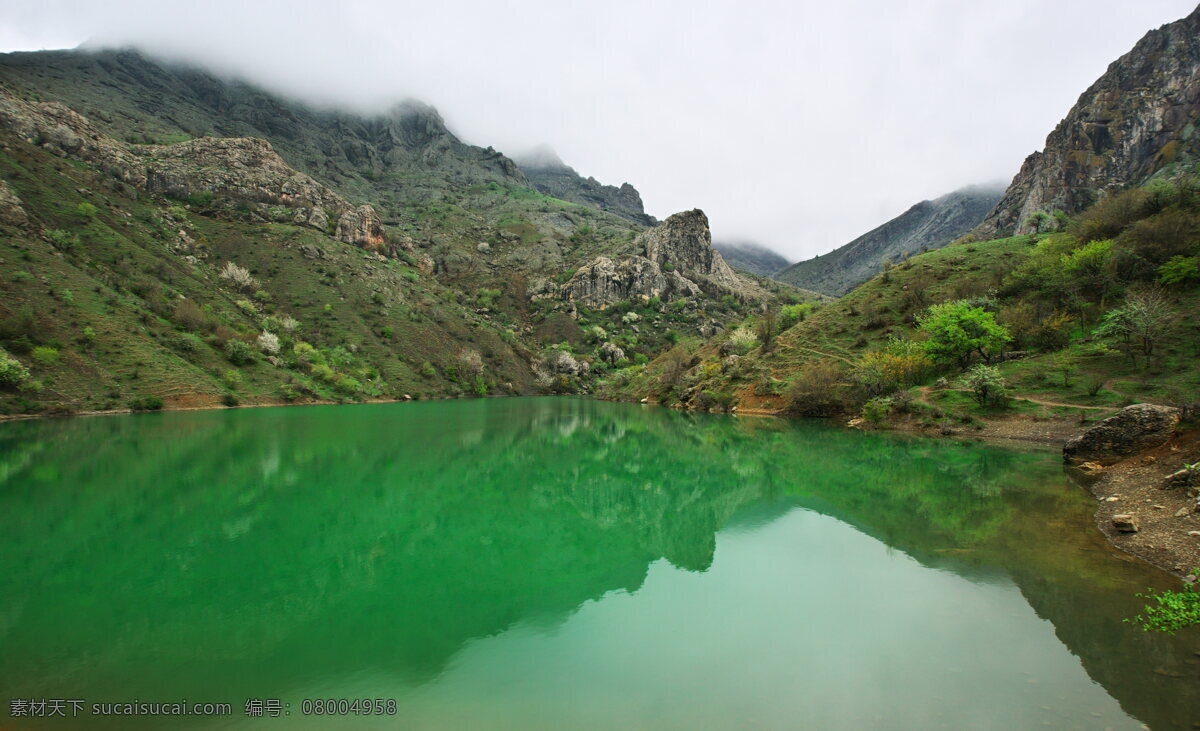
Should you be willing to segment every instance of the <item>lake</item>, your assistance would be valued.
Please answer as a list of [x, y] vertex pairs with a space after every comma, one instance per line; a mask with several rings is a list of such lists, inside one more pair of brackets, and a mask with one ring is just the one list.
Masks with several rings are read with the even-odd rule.
[[[1140, 610], [1139, 589], [1175, 586], [1175, 580], [1110, 548], [1093, 525], [1094, 501], [1064, 476], [1057, 452], [838, 429], [825, 424], [699, 414], [569, 397], [225, 410], [0, 423], [0, 666], [1, 726], [53, 726], [45, 720], [10, 718], [12, 699], [78, 699], [88, 703], [72, 725], [218, 728], [282, 724], [245, 715], [260, 701], [296, 726], [517, 729], [706, 728], [1189, 728], [1200, 718], [1200, 632], [1155, 636], [1121, 621]], [[230, 702], [224, 717], [93, 718], [91, 703]], [[370, 699], [369, 714], [331, 718], [314, 705], [336, 699]]]

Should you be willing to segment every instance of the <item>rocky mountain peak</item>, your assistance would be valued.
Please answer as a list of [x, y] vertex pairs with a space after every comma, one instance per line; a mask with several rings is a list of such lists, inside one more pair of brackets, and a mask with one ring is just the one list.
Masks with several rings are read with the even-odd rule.
[[627, 182], [618, 187], [605, 184], [590, 176], [585, 178], [564, 162], [550, 146], [542, 144], [515, 157], [516, 163], [532, 185], [539, 191], [550, 196], [613, 213], [637, 224], [649, 226], [657, 223], [655, 218], [645, 213], [642, 199], [636, 188]]
[[982, 238], [1029, 232], [1025, 223], [1033, 213], [1060, 210], [1073, 215], [1110, 192], [1142, 183], [1155, 174], [1170, 174], [1171, 168], [1200, 161], [1200, 134], [1195, 133], [1200, 114], [1200, 7], [1186, 17], [1147, 33], [1132, 50], [1110, 65], [1103, 75], [1083, 94], [1067, 115], [1048, 136], [1044, 150], [1028, 156], [1003, 197], [975, 232]]
[[460, 142], [449, 130], [439, 112], [433, 107], [416, 100], [408, 99], [396, 104], [389, 109], [385, 116], [389, 130], [393, 132], [396, 138], [409, 149], [425, 146], [444, 138], [456, 143]]

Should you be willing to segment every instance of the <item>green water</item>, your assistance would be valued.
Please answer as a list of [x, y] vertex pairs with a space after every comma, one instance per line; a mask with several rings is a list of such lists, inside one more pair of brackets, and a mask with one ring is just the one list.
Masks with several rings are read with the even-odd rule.
[[[145, 727], [330, 726], [330, 719], [302, 714], [304, 698], [395, 698], [396, 716], [346, 719], [344, 726], [418, 728], [1139, 728], [1189, 728], [1200, 716], [1200, 633], [1152, 636], [1121, 622], [1141, 605], [1132, 592], [1171, 581], [1109, 549], [1091, 525], [1092, 501], [1063, 477], [1056, 454], [841, 430], [813, 424], [702, 415], [576, 399], [511, 399], [383, 405], [239, 410], [0, 423], [0, 727], [44, 725], [8, 717], [11, 698], [230, 702], [235, 713], [220, 719], [142, 719]], [[290, 713], [286, 722], [245, 717], [247, 698], [279, 699]], [[91, 719], [89, 725], [131, 726], [129, 719]]]

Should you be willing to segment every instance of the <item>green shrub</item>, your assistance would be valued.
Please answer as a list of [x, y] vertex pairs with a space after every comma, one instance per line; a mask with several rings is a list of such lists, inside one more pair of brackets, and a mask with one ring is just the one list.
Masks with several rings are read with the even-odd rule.
[[59, 229], [53, 229], [46, 232], [47, 237], [54, 248], [65, 252], [71, 250], [79, 244], [79, 238], [77, 234], [72, 234], [66, 231]]
[[1180, 285], [1200, 281], [1200, 256], [1174, 256], [1169, 261], [1158, 268], [1158, 282], [1167, 285]]
[[[1139, 593], [1135, 596], [1151, 600], [1152, 603], [1144, 606], [1142, 613], [1124, 621], [1140, 625], [1146, 631], [1156, 631], [1173, 634], [1177, 631], [1200, 623], [1200, 594], [1193, 585], [1186, 585], [1184, 591], [1148, 589], [1146, 593]], [[1200, 569], [1194, 569], [1193, 574], [1200, 572]]]
[[242, 376], [240, 372], [234, 369], [227, 369], [222, 374], [221, 378], [225, 385], [231, 389], [239, 386], [242, 382]]
[[222, 397], [222, 403], [224, 406], [232, 408], [240, 405], [239, 399], [232, 393], [227, 392]]
[[11, 387], [18, 386], [29, 379], [30, 374], [27, 368], [17, 360], [9, 355], [4, 349], [0, 348], [0, 386]]
[[786, 330], [796, 324], [805, 320], [814, 307], [811, 303], [802, 303], [798, 304], [786, 305], [781, 309], [780, 316], [780, 330]]
[[152, 395], [146, 396], [132, 400], [129, 404], [130, 408], [134, 411], [152, 411], [161, 410], [164, 405], [163, 398]]
[[58, 349], [50, 346], [38, 346], [32, 349], [31, 356], [34, 362], [43, 367], [50, 367], [58, 363], [60, 357], [60, 353]]
[[893, 405], [893, 400], [889, 397], [876, 397], [867, 401], [864, 405], [862, 411], [862, 415], [864, 419], [874, 424], [882, 423], [890, 415]]
[[235, 365], [240, 366], [248, 364], [253, 361], [255, 356], [254, 349], [248, 344], [243, 341], [235, 339], [230, 339], [225, 343], [224, 350], [226, 356], [229, 361]]
[[202, 209], [211, 206], [215, 197], [214, 193], [210, 191], [200, 191], [187, 197], [187, 201], [193, 207]]
[[190, 355], [200, 351], [204, 344], [202, 340], [197, 336], [191, 333], [180, 333], [166, 340], [166, 344], [171, 348], [181, 353]]
[[98, 211], [96, 206], [87, 202], [80, 202], [76, 207], [76, 212], [81, 218], [90, 219], [94, 218]]

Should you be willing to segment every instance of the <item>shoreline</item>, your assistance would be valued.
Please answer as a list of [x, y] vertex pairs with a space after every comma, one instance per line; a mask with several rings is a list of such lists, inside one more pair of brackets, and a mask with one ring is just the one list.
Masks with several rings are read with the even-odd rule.
[[[1181, 488], [1172, 493], [1154, 484], [1182, 465], [1189, 450], [1200, 452], [1200, 429], [1179, 433], [1163, 446], [1142, 452], [1090, 475], [1063, 464], [1070, 481], [1096, 499], [1095, 526], [1115, 549], [1180, 578], [1200, 566], [1200, 538], [1187, 535], [1187, 529], [1200, 530], [1200, 513], [1179, 514], [1186, 507], [1196, 506]], [[1066, 440], [1083, 430], [1083, 426], [1068, 419], [1040, 421], [1020, 417], [984, 421], [982, 429], [939, 431], [906, 418], [896, 420], [883, 429], [835, 418], [824, 420], [843, 428], [871, 431], [896, 431], [934, 439], [964, 439], [1060, 449]], [[466, 397], [446, 397], [414, 399], [375, 399], [363, 401], [316, 400], [300, 402], [268, 401], [227, 406], [220, 404], [170, 407], [149, 411], [126, 409], [81, 411], [62, 414], [0, 414], [0, 423], [44, 419], [259, 408], [310, 406], [346, 406], [462, 399]], [[766, 417], [790, 420], [801, 418], [760, 406], [716, 412], [736, 416]], [[1120, 512], [1132, 513], [1146, 527], [1136, 533], [1120, 533], [1112, 525], [1112, 516]], [[605, 398], [589, 394], [572, 394], [602, 400], [662, 407], [658, 402]], [[496, 396], [483, 398], [509, 398], [515, 396]], [[685, 410], [675, 405], [666, 408]], [[1173, 523], [1182, 523], [1183, 531]]]

